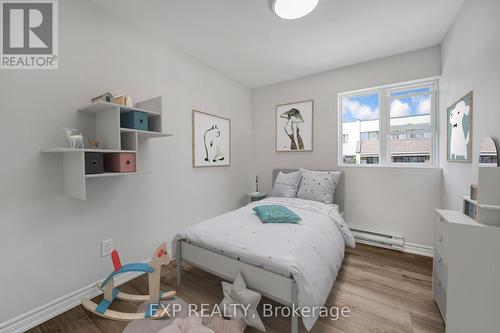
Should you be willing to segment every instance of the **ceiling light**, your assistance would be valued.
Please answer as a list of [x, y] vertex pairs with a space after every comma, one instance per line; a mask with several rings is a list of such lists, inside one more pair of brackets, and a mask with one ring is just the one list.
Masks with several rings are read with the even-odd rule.
[[318, 4], [319, 0], [273, 0], [273, 10], [275, 14], [284, 19], [296, 19], [307, 15], [313, 11]]

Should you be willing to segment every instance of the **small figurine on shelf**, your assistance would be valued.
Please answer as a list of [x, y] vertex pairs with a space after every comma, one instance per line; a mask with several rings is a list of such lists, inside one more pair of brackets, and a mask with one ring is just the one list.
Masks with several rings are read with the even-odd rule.
[[99, 146], [99, 141], [94, 139], [88, 139], [89, 148], [92, 149], [97, 149]]
[[83, 139], [83, 135], [76, 129], [71, 129], [65, 128], [64, 130], [67, 138], [70, 144], [70, 148], [76, 149], [79, 148], [83, 149], [84, 148]]
[[107, 92], [99, 96], [92, 98], [91, 101], [93, 103], [99, 101], [107, 102], [111, 102], [113, 97], [113, 94]]

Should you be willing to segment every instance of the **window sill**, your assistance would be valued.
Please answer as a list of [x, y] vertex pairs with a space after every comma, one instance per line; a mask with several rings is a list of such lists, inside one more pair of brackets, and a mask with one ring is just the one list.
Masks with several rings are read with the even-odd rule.
[[392, 169], [390, 168], [399, 169], [440, 169], [442, 168], [438, 165], [433, 164], [427, 165], [422, 165], [408, 163], [408, 164], [404, 165], [396, 164], [379, 165], [375, 165], [351, 164], [339, 164], [338, 167], [341, 168], [371, 168]]

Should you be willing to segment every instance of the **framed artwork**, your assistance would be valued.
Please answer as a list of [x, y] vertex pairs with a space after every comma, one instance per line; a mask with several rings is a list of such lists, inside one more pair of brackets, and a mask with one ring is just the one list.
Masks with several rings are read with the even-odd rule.
[[279, 105], [276, 106], [276, 152], [295, 152], [312, 151], [313, 139], [313, 100], [305, 101]]
[[447, 110], [447, 160], [450, 162], [472, 162], [472, 143], [473, 95], [472, 91], [458, 101], [450, 106]]
[[231, 154], [231, 123], [230, 119], [225, 118], [198, 111], [193, 109], [192, 114], [193, 155], [193, 167], [203, 167], [230, 166]]

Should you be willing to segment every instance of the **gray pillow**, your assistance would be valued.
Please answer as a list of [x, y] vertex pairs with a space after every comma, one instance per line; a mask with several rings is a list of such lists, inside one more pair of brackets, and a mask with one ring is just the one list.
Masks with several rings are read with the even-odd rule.
[[329, 204], [333, 203], [333, 196], [341, 175], [341, 171], [313, 171], [304, 169], [300, 169], [302, 177], [297, 194], [298, 198], [317, 201]]
[[280, 171], [276, 178], [271, 196], [276, 197], [294, 198], [296, 197], [301, 178], [301, 171], [298, 171], [290, 173], [285, 174]]

